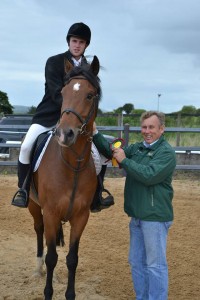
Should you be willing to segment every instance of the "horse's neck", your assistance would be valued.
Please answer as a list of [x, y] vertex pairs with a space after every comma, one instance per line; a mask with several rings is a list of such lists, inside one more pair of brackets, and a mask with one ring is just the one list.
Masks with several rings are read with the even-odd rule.
[[90, 140], [89, 141], [87, 137], [83, 137], [78, 138], [75, 144], [71, 147], [78, 155], [78, 156], [83, 157], [83, 156], [86, 157], [90, 156], [91, 150], [91, 146], [92, 144]]

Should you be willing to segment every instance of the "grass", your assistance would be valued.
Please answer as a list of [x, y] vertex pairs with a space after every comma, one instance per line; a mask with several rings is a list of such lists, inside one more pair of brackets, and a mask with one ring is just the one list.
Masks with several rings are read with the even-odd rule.
[[[174, 133], [166, 132], [165, 135], [167, 141], [173, 146], [193, 146], [200, 147], [200, 133]], [[172, 116], [166, 116], [166, 127], [181, 127], [196, 128], [200, 128], [200, 116], [195, 117], [195, 116], [190, 117], [190, 116], [181, 117], [181, 120], [176, 115]], [[101, 116], [96, 118], [96, 124], [99, 126], [118, 126], [119, 120], [118, 116]], [[123, 124], [127, 123], [131, 126], [140, 126], [140, 116], [125, 116], [123, 119]], [[141, 134], [133, 132], [129, 134], [129, 144], [132, 143], [138, 142], [142, 140]], [[119, 133], [110, 131], [105, 131], [101, 132], [108, 135], [112, 135], [117, 137]]]

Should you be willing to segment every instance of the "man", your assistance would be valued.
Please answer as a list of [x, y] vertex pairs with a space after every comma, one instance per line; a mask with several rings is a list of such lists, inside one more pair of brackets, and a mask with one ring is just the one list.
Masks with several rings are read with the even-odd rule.
[[127, 214], [131, 218], [129, 226], [130, 230], [130, 238], [129, 261], [131, 268], [133, 284], [137, 300], [166, 300], [168, 295], [168, 269], [166, 255], [167, 235], [173, 219], [173, 213], [172, 200], [173, 196], [172, 177], [176, 164], [175, 152], [164, 138], [165, 118], [164, 113], [153, 111], [149, 111], [142, 114], [141, 119], [141, 131], [144, 141], [139, 143], [132, 144], [127, 147], [114, 149], [112, 154], [110, 146], [100, 133], [98, 133], [94, 127], [94, 135], [93, 140], [99, 151], [107, 157], [113, 156], [122, 168], [126, 171], [125, 196], [124, 209]]
[[[19, 157], [18, 166], [18, 187], [20, 188], [12, 200], [12, 204], [19, 207], [28, 207], [28, 196], [30, 185], [30, 177], [25, 186], [23, 184], [30, 169], [31, 151], [35, 141], [40, 134], [54, 128], [60, 117], [62, 101], [61, 91], [64, 85], [64, 81], [66, 73], [66, 64], [68, 60], [74, 67], [88, 63], [84, 55], [85, 50], [89, 46], [91, 38], [91, 32], [89, 27], [83, 23], [74, 23], [69, 29], [66, 38], [69, 47], [68, 51], [48, 58], [45, 69], [45, 93], [43, 98], [37, 108], [30, 127], [22, 144]], [[100, 211], [102, 208], [106, 208], [113, 204], [113, 199], [106, 201], [106, 206], [104, 207], [104, 203], [101, 203], [102, 198], [98, 199], [98, 201], [95, 201], [95, 207], [93, 207], [94, 211]]]

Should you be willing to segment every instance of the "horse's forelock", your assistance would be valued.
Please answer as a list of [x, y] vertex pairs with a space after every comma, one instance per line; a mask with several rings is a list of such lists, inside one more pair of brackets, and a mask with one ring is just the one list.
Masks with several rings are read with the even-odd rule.
[[102, 94], [101, 86], [100, 85], [100, 81], [99, 77], [94, 75], [90, 70], [90, 65], [86, 65], [82, 66], [74, 67], [71, 71], [66, 74], [65, 79], [65, 85], [74, 77], [81, 75], [87, 79], [97, 90], [99, 101], [100, 101]]

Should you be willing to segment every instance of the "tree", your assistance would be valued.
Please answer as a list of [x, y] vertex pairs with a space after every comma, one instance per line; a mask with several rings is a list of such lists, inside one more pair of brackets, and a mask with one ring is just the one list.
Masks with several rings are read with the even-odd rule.
[[128, 103], [124, 105], [123, 108], [123, 112], [124, 110], [126, 114], [130, 114], [131, 112], [134, 108], [133, 104], [132, 103]]
[[113, 111], [115, 112], [113, 113], [116, 113], [121, 114], [123, 111], [123, 107], [119, 107]]
[[200, 114], [200, 109], [199, 107], [196, 111], [197, 114]]
[[183, 106], [181, 112], [182, 113], [188, 114], [192, 114], [196, 113], [196, 109], [195, 106], [191, 105], [189, 106]]
[[27, 114], [35, 114], [36, 110], [36, 107], [35, 106], [31, 106], [28, 111]]
[[140, 115], [144, 112], [146, 111], [143, 109], [134, 109], [132, 113], [136, 114], [140, 114]]
[[9, 100], [7, 94], [1, 91], [0, 92], [0, 114], [13, 114], [13, 107], [9, 102]]

